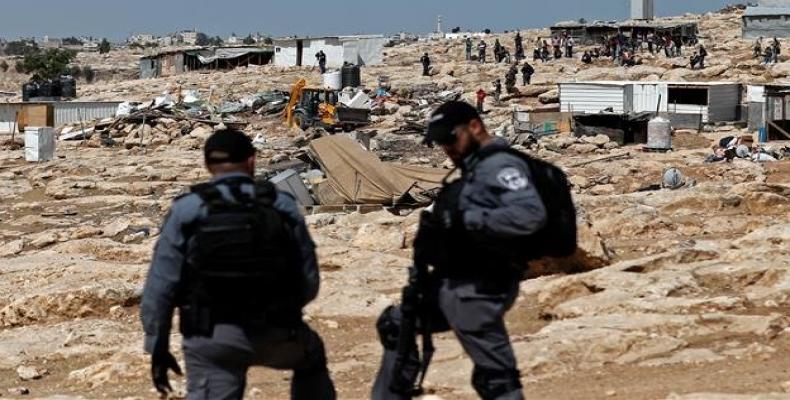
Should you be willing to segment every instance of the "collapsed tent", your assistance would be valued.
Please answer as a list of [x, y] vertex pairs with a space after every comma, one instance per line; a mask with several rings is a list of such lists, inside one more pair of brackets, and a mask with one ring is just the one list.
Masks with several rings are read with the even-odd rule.
[[368, 151], [349, 137], [340, 135], [325, 137], [312, 141], [309, 148], [312, 156], [322, 169], [331, 187], [345, 204], [374, 204], [391, 205], [409, 203], [425, 204], [431, 201], [426, 195], [430, 191], [439, 187], [443, 178], [447, 175], [448, 171], [443, 169], [408, 166], [384, 163], [374, 154]]

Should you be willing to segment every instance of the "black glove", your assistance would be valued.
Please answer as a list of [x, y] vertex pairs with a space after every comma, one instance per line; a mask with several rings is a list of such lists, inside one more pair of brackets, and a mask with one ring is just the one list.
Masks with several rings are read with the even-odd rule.
[[165, 395], [173, 391], [168, 378], [168, 371], [171, 370], [181, 377], [182, 371], [174, 356], [168, 351], [157, 351], [152, 354], [152, 378], [155, 389], [161, 394]]

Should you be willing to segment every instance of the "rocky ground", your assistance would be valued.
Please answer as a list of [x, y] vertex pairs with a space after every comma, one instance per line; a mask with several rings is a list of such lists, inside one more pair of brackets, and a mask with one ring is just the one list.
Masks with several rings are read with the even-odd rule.
[[[621, 147], [601, 137], [579, 139], [563, 134], [543, 138], [528, 150], [563, 167], [570, 175], [579, 212], [580, 246], [587, 256], [581, 261], [590, 273], [546, 276], [522, 283], [520, 298], [507, 317], [528, 399], [727, 400], [790, 399], [790, 318], [790, 162], [703, 164], [714, 140], [740, 131], [731, 126], [719, 126], [702, 133], [675, 131], [676, 150], [667, 154], [643, 153], [638, 145]], [[148, 381], [148, 358], [143, 354], [139, 312], [140, 292], [161, 221], [173, 198], [190, 185], [207, 178], [199, 149], [206, 135], [191, 133], [145, 146], [102, 147], [97, 141], [58, 142], [57, 160], [41, 164], [26, 163], [20, 150], [5, 146], [0, 155], [0, 395], [12, 398], [155, 398]], [[306, 317], [327, 342], [331, 371], [342, 399], [366, 399], [381, 354], [373, 323], [382, 309], [396, 301], [406, 277], [418, 212], [398, 216], [381, 210], [373, 213], [316, 214], [307, 217], [318, 251], [323, 280], [320, 298], [307, 309]], [[465, 98], [503, 72], [506, 67], [460, 63], [462, 46], [446, 42], [429, 44], [443, 73], [431, 78], [416, 77], [413, 63], [428, 44], [389, 49], [387, 65], [365, 69], [364, 80], [370, 85], [381, 75], [388, 75], [397, 98], [411, 101], [437, 91], [460, 88]], [[213, 85], [227, 97], [284, 88], [307, 70], [260, 67], [213, 74], [188, 74], [175, 78], [90, 85], [80, 90], [93, 99], [147, 100], [178, 85], [206, 91]], [[493, 108], [485, 123], [506, 136], [512, 106], [532, 106], [557, 80], [575, 76], [580, 79], [671, 77], [685, 70], [679, 79], [697, 79], [699, 72], [653, 65], [626, 70], [604, 64], [588, 68], [569, 60], [539, 66], [535, 92]], [[782, 78], [772, 74], [790, 63], [765, 68], [743, 56], [750, 46], [735, 35], [736, 14], [713, 14], [701, 17], [704, 36], [722, 43], [709, 45], [712, 65], [735, 66], [708, 78], [758, 81]], [[443, 399], [472, 399], [471, 365], [450, 333], [436, 336], [438, 351], [427, 380], [428, 391]], [[377, 155], [414, 164], [447, 165], [439, 152], [419, 147], [419, 137], [393, 132], [417, 107], [405, 101], [377, 119], [371, 128], [379, 131]], [[299, 150], [303, 134], [283, 128], [277, 116], [255, 118], [248, 131], [268, 137], [258, 159], [262, 166]], [[256, 368], [250, 375], [248, 394], [252, 398], [287, 398], [289, 374]], [[674, 190], [640, 190], [660, 182], [663, 169], [676, 166], [689, 177], [689, 186]], [[654, 69], [647, 75], [635, 77], [637, 69]], [[174, 348], [178, 351], [179, 335], [173, 334]]]

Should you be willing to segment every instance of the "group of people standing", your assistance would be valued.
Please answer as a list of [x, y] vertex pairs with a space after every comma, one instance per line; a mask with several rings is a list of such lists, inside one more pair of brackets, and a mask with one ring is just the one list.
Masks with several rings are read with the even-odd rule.
[[781, 44], [775, 36], [768, 46], [763, 47], [763, 37], [759, 37], [759, 38], [755, 40], [753, 48], [754, 52], [754, 58], [761, 58], [762, 56], [763, 61], [762, 63], [767, 65], [770, 64], [774, 64], [779, 62], [779, 57], [781, 53]]
[[560, 59], [564, 57], [569, 58], [573, 58], [573, 51], [575, 44], [575, 39], [571, 36], [569, 32], [565, 31], [560, 35], [554, 35], [551, 39], [551, 45], [552, 53], [550, 53], [549, 45], [548, 41], [537, 37], [533, 54], [533, 61], [539, 61], [548, 62], [553, 55], [553, 59]]
[[[496, 63], [511, 63], [513, 56], [510, 51], [506, 46], [502, 45], [499, 39], [496, 39], [494, 45], [494, 59]], [[515, 56], [516, 62], [525, 58], [523, 43], [523, 39], [519, 32], [517, 32], [514, 42], [515, 48]], [[477, 61], [480, 63], [486, 63], [488, 58], [487, 56], [488, 44], [482, 38], [477, 45]], [[467, 61], [472, 61], [473, 57], [474, 43], [472, 37], [467, 37], [465, 41], [465, 53]]]

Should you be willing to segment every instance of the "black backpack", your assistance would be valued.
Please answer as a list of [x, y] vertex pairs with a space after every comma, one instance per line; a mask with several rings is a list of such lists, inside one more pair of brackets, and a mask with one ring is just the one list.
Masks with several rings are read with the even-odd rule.
[[515, 239], [511, 245], [519, 255], [527, 260], [535, 260], [547, 257], [563, 258], [573, 255], [577, 249], [577, 236], [576, 213], [570, 190], [571, 186], [565, 173], [559, 168], [550, 163], [533, 157], [511, 148], [493, 147], [482, 149], [477, 155], [482, 160], [501, 152], [510, 154], [524, 161], [527, 165], [531, 174], [532, 182], [541, 198], [547, 213], [547, 223], [541, 230], [531, 235]]
[[187, 264], [184, 269], [187, 295], [181, 310], [184, 333], [209, 334], [216, 323], [228, 323], [251, 327], [290, 324], [301, 320], [301, 277], [298, 266], [294, 262], [298, 250], [293, 231], [293, 222], [273, 207], [277, 192], [271, 183], [256, 183], [256, 196], [250, 196], [242, 191], [241, 185], [253, 183], [251, 179], [226, 180], [221, 183], [227, 185], [236, 201], [227, 201], [215, 184], [196, 185], [191, 191], [200, 196], [208, 212], [191, 226], [187, 248]]

